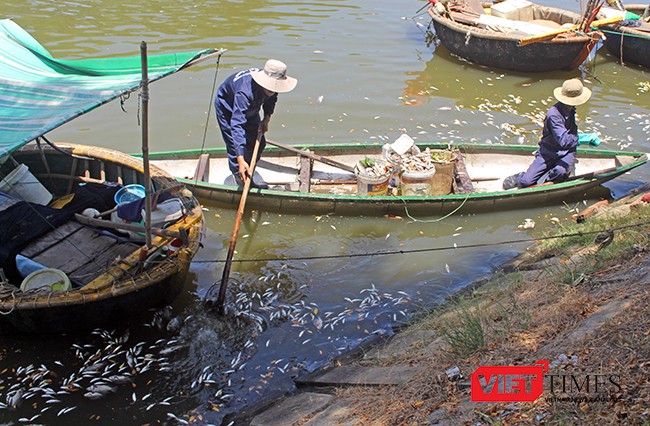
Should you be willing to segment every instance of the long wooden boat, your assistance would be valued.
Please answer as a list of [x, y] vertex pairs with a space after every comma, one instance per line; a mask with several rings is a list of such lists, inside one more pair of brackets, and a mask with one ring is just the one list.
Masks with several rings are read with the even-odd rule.
[[[66, 332], [132, 320], [156, 306], [174, 299], [181, 289], [191, 261], [199, 248], [204, 222], [201, 207], [190, 191], [165, 171], [124, 153], [104, 148], [62, 143], [52, 144], [45, 138], [45, 133], [119, 96], [139, 89], [145, 91], [149, 82], [174, 73], [216, 52], [212, 51], [150, 56], [146, 62], [146, 49], [132, 58], [101, 58], [85, 60], [58, 60], [13, 21], [0, 19], [0, 206], [0, 333], [33, 332]], [[139, 187], [146, 193], [143, 200], [137, 191]], [[143, 129], [146, 109], [143, 102]], [[126, 190], [132, 202], [122, 195]], [[126, 220], [123, 211], [130, 211]]]
[[[542, 35], [558, 29], [562, 25], [569, 24], [578, 25], [581, 19], [579, 14], [561, 9], [533, 4], [528, 7], [525, 21], [518, 19], [506, 19], [486, 13], [482, 10], [463, 10], [455, 12], [453, 0], [445, 11], [433, 5], [428, 7], [428, 13], [432, 19], [436, 37], [442, 45], [452, 53], [471, 62], [490, 67], [525, 72], [544, 72], [560, 70], [570, 70], [579, 66], [587, 57], [596, 44], [598, 32], [583, 34], [572, 32], [563, 32], [550, 39], [521, 46], [520, 41], [526, 37]], [[459, 7], [466, 3], [460, 2]]]
[[[460, 153], [454, 163], [452, 193], [433, 195], [358, 195], [358, 186], [351, 168], [364, 157], [382, 159], [382, 145], [375, 143], [351, 143], [347, 144], [292, 145], [290, 150], [268, 146], [257, 165], [254, 178], [255, 183], [266, 183], [270, 189], [251, 188], [247, 204], [256, 208], [284, 212], [357, 215], [403, 215], [407, 213], [438, 215], [455, 211], [459, 213], [493, 211], [522, 208], [579, 199], [590, 189], [644, 164], [649, 159], [645, 153], [615, 151], [580, 147], [574, 177], [563, 183], [541, 185], [523, 189], [502, 190], [502, 184], [505, 177], [526, 169], [532, 160], [536, 146], [487, 144], [458, 144], [451, 147]], [[203, 151], [191, 150], [151, 153], [151, 161], [187, 185], [201, 199], [208, 199], [226, 206], [237, 206], [242, 190], [236, 186], [228, 168], [225, 149], [215, 148]], [[448, 149], [448, 144], [418, 143], [420, 149]], [[332, 164], [342, 164], [347, 170]]]
[[628, 62], [650, 68], [650, 24], [647, 20], [650, 9], [650, 5], [634, 4], [626, 4], [625, 9], [640, 16], [644, 16], [647, 18], [641, 20], [642, 24], [638, 27], [634, 27], [618, 25], [607, 26], [602, 29], [606, 36], [604, 43], [606, 49], [624, 63]]

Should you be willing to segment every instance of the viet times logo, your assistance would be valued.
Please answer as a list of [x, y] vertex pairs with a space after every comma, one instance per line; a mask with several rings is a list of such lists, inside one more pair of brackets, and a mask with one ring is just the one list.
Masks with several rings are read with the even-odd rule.
[[532, 402], [539, 398], [545, 389], [550, 392], [551, 400], [580, 402], [585, 401], [611, 400], [610, 395], [621, 391], [620, 376], [613, 374], [546, 374], [549, 370], [549, 360], [538, 360], [534, 366], [481, 366], [474, 371], [471, 376], [471, 401], [476, 402]]

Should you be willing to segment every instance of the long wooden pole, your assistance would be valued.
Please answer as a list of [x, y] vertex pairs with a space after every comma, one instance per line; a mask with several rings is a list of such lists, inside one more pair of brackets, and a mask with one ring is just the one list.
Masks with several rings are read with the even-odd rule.
[[304, 151], [298, 149], [278, 142], [269, 140], [267, 138], [266, 143], [275, 146], [295, 153], [302, 156], [330, 165], [349, 172], [354, 173], [354, 169], [353, 167], [336, 161], [319, 155]]
[[152, 248], [151, 218], [152, 203], [151, 188], [151, 182], [149, 158], [148, 135], [148, 103], [149, 99], [148, 80], [148, 70], [147, 45], [145, 41], [141, 41], [141, 48], [142, 78], [141, 86], [142, 85], [142, 148], [144, 175], [145, 199], [145, 219], [144, 217], [146, 247]]
[[[533, 36], [526, 37], [519, 40], [518, 46], [525, 46], [533, 43], [550, 40], [556, 36], [556, 35], [571, 31], [575, 31], [579, 29], [580, 25], [576, 24], [569, 27], [561, 28], [549, 32], [544, 34]], [[596, 28], [603, 26], [610, 25], [618, 22], [622, 20], [622, 17], [612, 17], [599, 20], [593, 21], [590, 26]]]
[[252, 182], [258, 155], [262, 133], [259, 133], [256, 139], [250, 166], [250, 176], [246, 176], [232, 234], [222, 276], [218, 298], [216, 304], [217, 312], [222, 315], [224, 314], [225, 302], [227, 288], [231, 267], [233, 257], [236, 245], [239, 230], [243, 216], [248, 193]]

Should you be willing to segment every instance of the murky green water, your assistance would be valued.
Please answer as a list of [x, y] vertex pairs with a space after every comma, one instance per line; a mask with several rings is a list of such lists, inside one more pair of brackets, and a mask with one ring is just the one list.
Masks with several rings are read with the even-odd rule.
[[[4, 337], [0, 357], [0, 402], [6, 403], [7, 390], [27, 374], [16, 368], [42, 364], [53, 373], [49, 387], [61, 391], [65, 380], [80, 385], [58, 395], [56, 403], [40, 394], [32, 396], [15, 412], [0, 410], [0, 422], [19, 422], [52, 407], [33, 421], [106, 424], [178, 423], [174, 416], [201, 423], [220, 423], [223, 417], [263, 400], [269, 395], [293, 390], [291, 377], [317, 368], [365, 339], [384, 332], [515, 256], [526, 244], [489, 245], [498, 242], [532, 238], [551, 225], [550, 217], [569, 220], [571, 206], [541, 206], [537, 209], [467, 216], [460, 213], [439, 222], [434, 217], [386, 218], [278, 215], [261, 212], [248, 213], [241, 228], [232, 276], [242, 284], [232, 288], [239, 320], [223, 321], [204, 309], [201, 299], [220, 278], [235, 213], [206, 203], [207, 233], [183, 295], [175, 302], [171, 318], [151, 311], [128, 328], [121, 327], [113, 332], [61, 337]], [[465, 62], [425, 42], [426, 15], [414, 16], [424, 2], [326, 0], [318, 2], [242, 1], [111, 2], [4, 1], [2, 12], [32, 33], [54, 56], [69, 59], [90, 56], [137, 54], [143, 39], [152, 53], [217, 47], [228, 49], [219, 63], [204, 64], [151, 85], [150, 142], [153, 151], [222, 145], [211, 108], [213, 83], [242, 68], [262, 65], [269, 56], [287, 62], [290, 74], [300, 79], [297, 89], [280, 97], [268, 136], [287, 144], [304, 143], [394, 140], [404, 131], [417, 140], [466, 140], [536, 144], [540, 121], [551, 102], [551, 93], [564, 79], [577, 76], [588, 80], [594, 93], [590, 102], [578, 109], [581, 130], [600, 132], [604, 147], [644, 151], [650, 149], [650, 93], [642, 92], [637, 84], [650, 80], [649, 71], [633, 66], [622, 67], [603, 50], [594, 63], [572, 72], [526, 75], [486, 69]], [[137, 96], [126, 102], [127, 114], [114, 102], [56, 130], [50, 139], [106, 146], [133, 153], [140, 149], [140, 129], [137, 123]], [[97, 401], [84, 396], [92, 380], [116, 373], [123, 365], [134, 377]], [[609, 185], [618, 196], [650, 176], [647, 165]], [[578, 11], [580, 2], [540, 1]], [[104, 361], [102, 372], [84, 377], [81, 373]], [[530, 231], [517, 228], [528, 217], [538, 224]], [[394, 254], [358, 256], [378, 252]]]

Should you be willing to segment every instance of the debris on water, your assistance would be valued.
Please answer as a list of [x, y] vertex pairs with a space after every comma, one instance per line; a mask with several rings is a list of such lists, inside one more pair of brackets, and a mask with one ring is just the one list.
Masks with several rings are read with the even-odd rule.
[[531, 229], [535, 227], [535, 221], [529, 218], [524, 219], [524, 223], [519, 225], [518, 228], [521, 229]]

